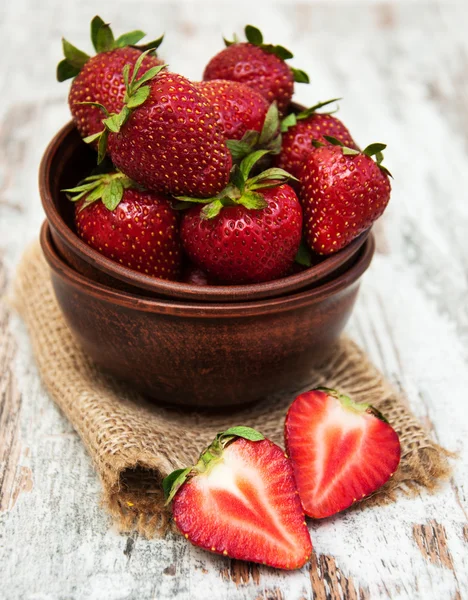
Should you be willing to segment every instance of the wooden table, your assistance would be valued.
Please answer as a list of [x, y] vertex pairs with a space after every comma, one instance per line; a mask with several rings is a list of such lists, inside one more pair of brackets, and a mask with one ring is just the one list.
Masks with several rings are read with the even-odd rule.
[[[242, 599], [276, 600], [388, 598], [454, 600], [468, 597], [468, 276], [468, 7], [465, 2], [361, 2], [285, 3], [267, 7], [263, 2], [163, 2], [103, 0], [98, 11], [120, 32], [143, 26], [154, 38], [164, 30], [168, 33], [162, 51], [173, 69], [199, 79], [204, 64], [221, 46], [221, 33], [240, 32], [246, 21], [261, 25], [268, 39], [295, 49], [295, 65], [310, 71], [311, 86], [298, 86], [298, 100], [310, 104], [320, 99], [344, 96], [340, 113], [359, 142], [387, 141], [386, 163], [394, 175], [392, 203], [378, 228], [378, 253], [366, 277], [348, 330], [397, 387], [405, 391], [413, 410], [442, 445], [461, 453], [452, 478], [434, 497], [424, 493], [382, 508], [354, 512], [310, 526], [315, 548], [311, 566], [290, 574], [210, 556], [178, 538], [148, 541], [115, 533], [99, 505], [100, 485], [77, 435], [54, 406], [40, 382], [24, 326], [2, 303], [0, 312], [0, 598], [5, 600]], [[1, 4], [0, 23], [2, 77], [0, 81], [0, 290], [6, 291], [24, 246], [37, 235], [43, 216], [36, 184], [37, 167], [45, 146], [57, 129], [69, 118], [66, 103], [67, 85], [53, 81], [62, 33], [80, 47], [89, 49], [88, 22], [97, 10], [94, 2], [15, 0]]]

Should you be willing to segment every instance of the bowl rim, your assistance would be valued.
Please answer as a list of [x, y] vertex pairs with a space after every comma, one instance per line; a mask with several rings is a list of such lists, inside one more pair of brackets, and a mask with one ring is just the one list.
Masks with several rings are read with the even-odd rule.
[[50, 173], [52, 163], [67, 138], [75, 128], [74, 121], [70, 121], [61, 128], [49, 143], [42, 157], [39, 169], [39, 189], [43, 207], [52, 229], [63, 241], [70, 248], [90, 265], [119, 280], [138, 288], [169, 297], [209, 302], [238, 302], [277, 296], [312, 285], [318, 280], [324, 278], [352, 258], [359, 250], [369, 236], [370, 229], [363, 232], [344, 248], [328, 256], [321, 262], [298, 273], [263, 283], [223, 286], [202, 286], [179, 282], [158, 279], [128, 268], [104, 256], [84, 242], [65, 222], [56, 208], [52, 193]]
[[375, 242], [373, 234], [369, 236], [360, 252], [356, 261], [351, 267], [334, 279], [320, 286], [290, 295], [277, 298], [263, 299], [256, 301], [234, 303], [202, 303], [184, 302], [163, 298], [151, 298], [115, 289], [96, 282], [77, 272], [71, 267], [58, 255], [53, 243], [50, 232], [50, 225], [46, 219], [41, 226], [40, 241], [44, 256], [49, 266], [54, 273], [82, 292], [85, 291], [96, 298], [124, 307], [145, 312], [160, 312], [187, 317], [208, 317], [215, 318], [238, 317], [243, 315], [247, 317], [282, 312], [319, 302], [355, 284], [370, 265], [375, 249]]

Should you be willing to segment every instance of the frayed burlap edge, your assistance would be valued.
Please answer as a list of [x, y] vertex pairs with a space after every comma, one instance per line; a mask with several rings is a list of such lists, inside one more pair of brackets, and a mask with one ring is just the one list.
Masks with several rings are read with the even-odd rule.
[[[170, 525], [170, 512], [164, 505], [160, 481], [173, 469], [192, 464], [201, 450], [217, 432], [235, 424], [251, 425], [282, 446], [284, 417], [289, 404], [299, 390], [269, 398], [253, 406], [225, 415], [164, 408], [147, 402], [126, 386], [117, 382], [96, 368], [78, 346], [66, 324], [54, 296], [47, 265], [38, 244], [34, 244], [26, 251], [18, 268], [14, 289], [14, 304], [28, 327], [35, 357], [45, 387], [83, 440], [102, 482], [104, 506], [120, 531], [135, 531], [147, 537], [164, 535]], [[362, 402], [369, 402], [385, 414], [400, 436], [402, 455], [400, 466], [390, 481], [373, 496], [359, 505], [368, 506], [394, 501], [397, 491], [413, 496], [421, 487], [433, 492], [442, 481], [450, 476], [451, 469], [447, 459], [452, 455], [431, 440], [427, 433], [403, 401], [355, 343], [344, 337], [337, 346], [332, 360], [310, 371], [310, 387], [321, 385], [339, 389]]]

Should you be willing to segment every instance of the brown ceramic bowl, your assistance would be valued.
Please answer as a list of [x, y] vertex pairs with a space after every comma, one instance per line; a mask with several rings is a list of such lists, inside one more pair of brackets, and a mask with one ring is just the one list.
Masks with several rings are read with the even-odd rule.
[[278, 392], [295, 389], [308, 385], [310, 368], [329, 353], [350, 316], [359, 287], [359, 279], [370, 264], [374, 250], [373, 235], [369, 237], [350, 268], [332, 281], [321, 286], [280, 298], [241, 303], [194, 303], [144, 297], [116, 290], [93, 281], [76, 272], [61, 259], [55, 250], [47, 221], [41, 230], [41, 245], [51, 269], [52, 282], [59, 305], [74, 336], [89, 356], [103, 368], [159, 402], [193, 406], [222, 407], [245, 404]]
[[299, 273], [266, 283], [236, 286], [200, 286], [183, 283], [165, 281], [138, 272], [121, 265], [105, 257], [82, 241], [73, 230], [73, 205], [60, 190], [76, 185], [78, 181], [90, 173], [96, 162], [95, 153], [83, 143], [72, 122], [59, 131], [46, 150], [41, 163], [39, 175], [39, 184], [43, 206], [51, 227], [51, 235], [58, 251], [68, 264], [80, 273], [97, 282], [130, 292], [159, 297], [168, 297], [198, 302], [227, 302], [250, 301], [281, 296], [299, 290], [320, 284], [331, 279], [341, 272], [346, 270], [367, 238], [367, 231], [342, 250], [325, 258], [317, 264]]

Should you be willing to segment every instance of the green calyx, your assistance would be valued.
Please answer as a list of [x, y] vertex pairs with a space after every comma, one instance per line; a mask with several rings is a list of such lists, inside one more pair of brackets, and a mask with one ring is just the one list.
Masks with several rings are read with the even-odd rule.
[[[146, 51], [155, 52], [163, 41], [164, 35], [157, 39], [145, 44], [137, 45], [146, 34], [138, 29], [124, 34], [115, 39], [109, 24], [104, 22], [99, 16], [95, 16], [91, 22], [91, 39], [96, 53], [100, 53], [129, 46], [134, 47], [142, 51]], [[89, 60], [90, 56], [69, 43], [66, 39], [62, 38], [63, 52], [65, 58], [57, 65], [57, 80], [61, 82], [74, 77], [79, 73], [87, 61]]]
[[211, 219], [217, 216], [223, 207], [241, 205], [251, 210], [259, 210], [266, 207], [267, 203], [260, 190], [276, 187], [292, 179], [297, 181], [297, 179], [282, 169], [278, 168], [270, 168], [253, 177], [249, 177], [251, 170], [258, 161], [270, 151], [267, 150], [258, 150], [244, 158], [240, 164], [232, 167], [230, 175], [230, 183], [219, 193], [215, 196], [210, 198], [197, 198], [185, 196], [176, 197], [181, 203], [177, 208], [184, 209], [195, 203], [205, 204], [201, 212], [201, 217], [205, 219]]
[[[362, 151], [347, 147], [339, 140], [331, 136], [324, 135], [323, 137], [326, 141], [335, 146], [340, 146], [342, 149], [343, 155], [348, 156], [355, 156], [361, 154], [363, 154], [373, 159], [382, 172], [383, 172], [388, 176], [393, 177], [391, 173], [382, 163], [384, 158], [383, 151], [387, 147], [386, 144], [380, 143], [373, 143], [369, 145]], [[317, 140], [312, 140], [312, 145], [316, 148], [322, 147], [325, 145]]]
[[80, 212], [98, 200], [102, 201], [104, 205], [109, 211], [113, 211], [119, 204], [123, 196], [124, 190], [132, 188], [137, 189], [142, 189], [140, 186], [121, 172], [113, 172], [111, 173], [97, 174], [88, 177], [81, 181], [77, 187], [60, 190], [67, 193], [68, 200], [76, 202], [85, 197], [83, 204], [80, 209]]
[[312, 263], [312, 255], [310, 249], [304, 239], [302, 238], [295, 258], [295, 262], [301, 265], [306, 267], [310, 267]]
[[359, 414], [366, 413], [375, 417], [384, 422], [388, 423], [387, 419], [376, 408], [369, 404], [355, 402], [348, 396], [339, 392], [336, 390], [324, 387], [320, 387], [315, 389], [318, 391], [322, 391], [338, 400], [343, 408], [350, 411]]
[[[319, 109], [333, 103], [337, 102], [343, 98], [335, 98], [322, 102], [320, 102], [305, 110], [297, 114], [291, 113], [284, 118], [281, 123], [281, 132], [285, 132], [291, 127], [296, 125], [298, 121], [306, 119], [315, 114], [316, 114]], [[338, 111], [338, 105], [335, 110], [327, 111], [318, 114], [332, 114]]]
[[[263, 40], [263, 34], [257, 27], [250, 25], [246, 25], [245, 30], [245, 37], [249, 43], [258, 47], [268, 53], [273, 54], [282, 60], [292, 59], [294, 55], [287, 49], [281, 45], [265, 44]], [[294, 76], [294, 80], [299, 83], [309, 83], [310, 81], [309, 76], [304, 71], [290, 67]], [[223, 37], [224, 42], [227, 47], [240, 42], [236, 34], [234, 34], [232, 42]]]
[[230, 428], [223, 432], [218, 433], [213, 441], [201, 454], [195, 466], [176, 470], [169, 474], [162, 482], [163, 489], [166, 500], [166, 505], [170, 503], [180, 487], [190, 478], [194, 476], [209, 472], [217, 463], [221, 462], [224, 449], [231, 443], [240, 437], [250, 441], [256, 442], [265, 439], [263, 435], [257, 431], [249, 427], [243, 426], [238, 426]]
[[262, 149], [267, 150], [272, 154], [279, 154], [281, 150], [281, 141], [279, 114], [276, 103], [277, 102], [273, 102], [268, 109], [261, 132], [250, 130], [245, 133], [241, 140], [227, 140], [226, 144], [231, 153], [234, 162], [239, 162], [254, 151]]
[[122, 127], [127, 121], [134, 109], [143, 104], [149, 96], [151, 88], [147, 83], [159, 74], [158, 73], [168, 65], [160, 65], [150, 68], [139, 78], [136, 78], [145, 58], [152, 50], [147, 50], [140, 55], [134, 66], [132, 74], [130, 77], [130, 65], [126, 64], [123, 69], [123, 76], [126, 88], [126, 92], [124, 98], [124, 105], [120, 113], [112, 113], [111, 115], [103, 105], [95, 102], [85, 102], [81, 103], [95, 106], [102, 110], [105, 116], [102, 122], [104, 126], [104, 130], [83, 139], [87, 144], [98, 141], [98, 164], [102, 162], [106, 154], [107, 142], [109, 132], [118, 133]]

